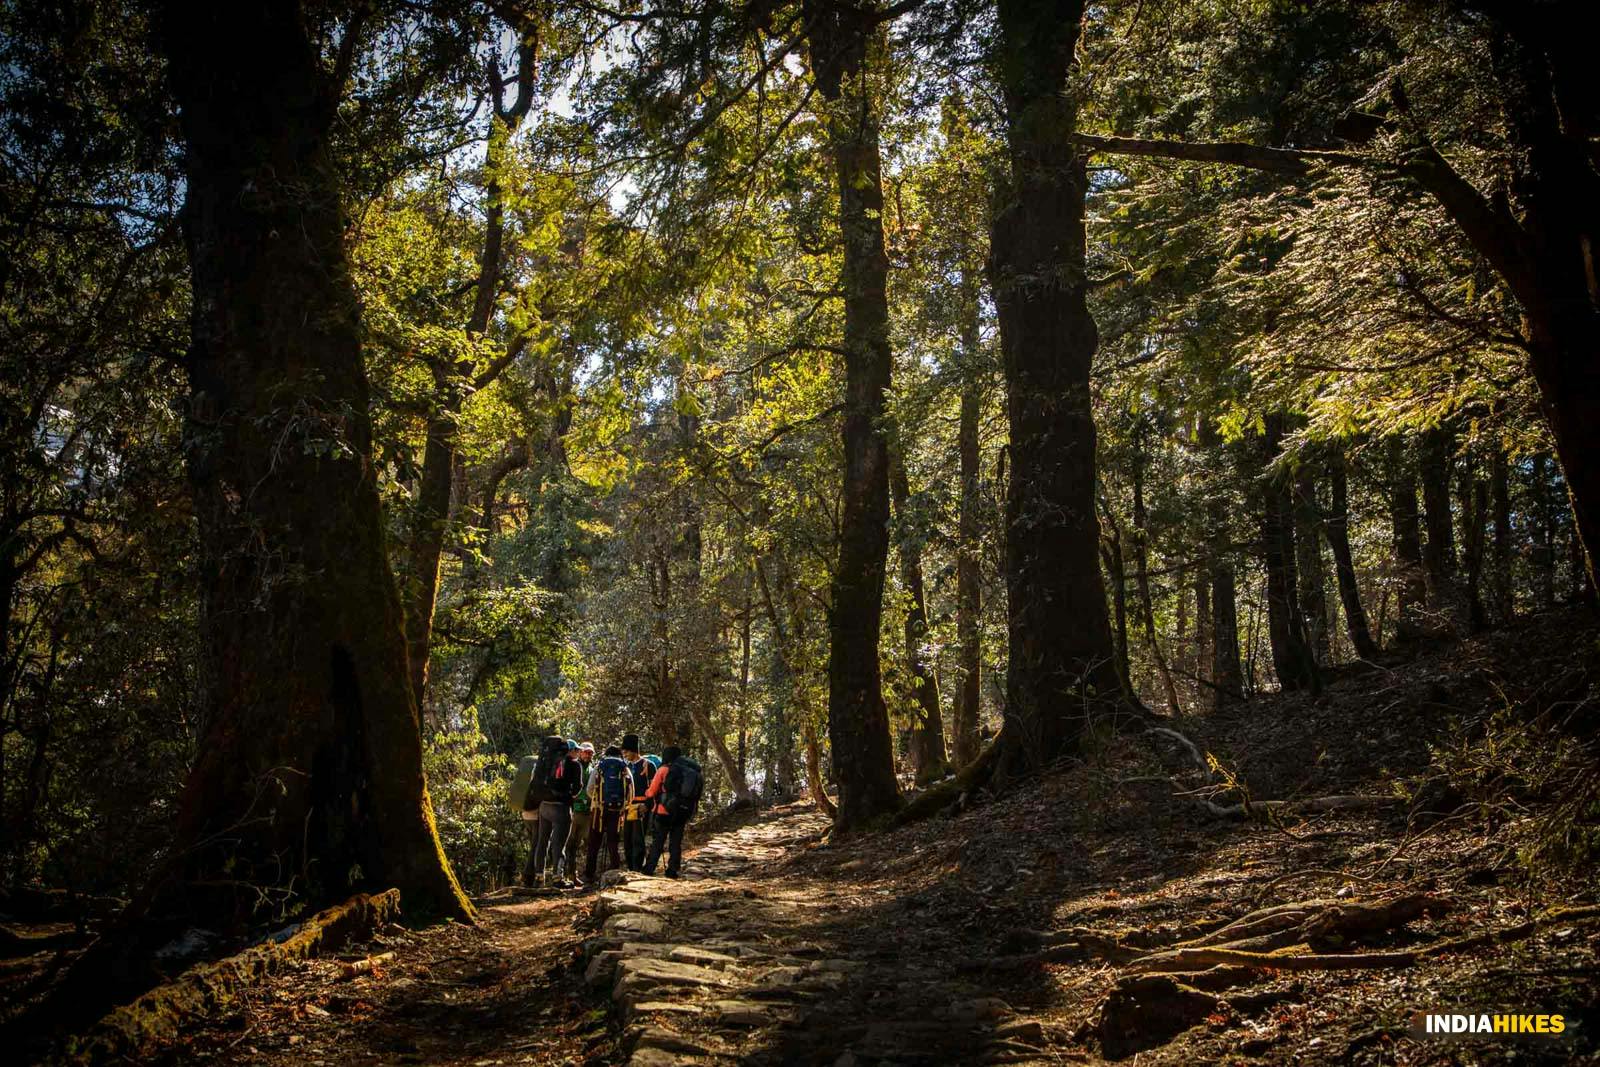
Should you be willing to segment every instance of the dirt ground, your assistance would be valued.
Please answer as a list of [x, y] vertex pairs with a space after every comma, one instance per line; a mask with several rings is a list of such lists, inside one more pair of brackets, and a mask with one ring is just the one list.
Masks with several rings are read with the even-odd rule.
[[[1600, 924], [1593, 915], [1546, 923], [1512, 943], [1469, 944], [1404, 966], [1308, 971], [1267, 965], [1180, 976], [1181, 991], [1134, 959], [1269, 907], [1307, 901], [1322, 920], [1372, 902], [1414, 901], [1404, 920], [1311, 945], [1317, 953], [1389, 952], [1514, 928], [1552, 907], [1596, 904], [1593, 871], [1532, 875], [1520, 858], [1541, 815], [1534, 801], [1497, 803], [1425, 780], [1430, 759], [1470, 748], [1499, 709], [1525, 701], [1587, 714], [1595, 628], [1576, 613], [1435, 652], [1404, 668], [1346, 672], [1320, 698], [1285, 698], [1175, 723], [1258, 800], [1352, 794], [1396, 798], [1383, 807], [1254, 821], [1211, 815], [1167, 777], [1172, 764], [1139, 739], [1107, 739], [1086, 765], [909, 827], [834, 843], [821, 816], [800, 804], [706, 822], [679, 882], [628, 875], [596, 893], [505, 894], [485, 900], [478, 928], [386, 929], [372, 942], [279, 976], [151, 1062], [254, 1064], [750, 1064], [1125, 1063], [1439, 1064], [1600, 1062]], [[1515, 1044], [1414, 1037], [1406, 1029], [1413, 1011], [1563, 1012], [1571, 1033]], [[344, 962], [393, 952], [370, 972], [347, 978]]]

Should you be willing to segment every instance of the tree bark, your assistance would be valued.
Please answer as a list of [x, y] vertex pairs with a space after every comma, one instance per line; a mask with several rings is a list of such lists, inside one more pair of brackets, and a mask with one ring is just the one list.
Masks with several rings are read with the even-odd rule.
[[1390, 466], [1389, 499], [1393, 551], [1397, 565], [1399, 584], [1396, 609], [1396, 641], [1404, 645], [1414, 642], [1422, 633], [1421, 615], [1426, 602], [1427, 588], [1423, 557], [1415, 471], [1402, 438], [1390, 438], [1389, 449]]
[[979, 368], [978, 307], [975, 297], [968, 303], [963, 331], [963, 351], [969, 362], [963, 377], [960, 401], [958, 440], [961, 497], [959, 505], [957, 559], [957, 637], [960, 684], [956, 697], [952, 737], [955, 763], [962, 768], [971, 764], [979, 755], [978, 725], [981, 705], [981, 574], [980, 423], [983, 392]]
[[919, 718], [913, 729], [912, 752], [916, 783], [920, 786], [943, 776], [949, 768], [946, 752], [938, 683], [926, 650], [928, 627], [920, 547], [921, 535], [911, 528], [908, 512], [909, 486], [902, 455], [893, 449], [890, 455], [891, 492], [894, 512], [899, 527], [898, 550], [901, 582], [910, 597], [903, 628], [907, 669], [912, 681]]
[[1269, 643], [1276, 675], [1283, 691], [1306, 690], [1316, 691], [1321, 684], [1314, 656], [1307, 638], [1298, 598], [1294, 518], [1292, 496], [1287, 476], [1271, 471], [1270, 466], [1277, 460], [1283, 434], [1283, 415], [1271, 414], [1265, 420], [1266, 429], [1261, 439], [1262, 465], [1268, 472], [1262, 483], [1262, 511], [1261, 530], [1263, 561], [1266, 574]]
[[152, 915], [171, 908], [190, 924], [244, 921], [295, 896], [315, 905], [342, 899], [355, 887], [400, 888], [409, 914], [466, 918], [472, 914], [440, 849], [422, 771], [417, 709], [409, 688], [402, 614], [387, 560], [372, 461], [359, 308], [346, 257], [339, 182], [327, 145], [339, 88], [325, 71], [299, 4], [280, 0], [234, 6], [173, 0], [160, 8], [161, 33], [185, 143], [187, 197], [182, 216], [192, 269], [193, 307], [186, 456], [198, 521], [201, 558], [203, 742], [179, 804], [172, 859], [134, 905]]
[[1335, 563], [1336, 578], [1348, 636], [1358, 657], [1372, 662], [1379, 654], [1379, 648], [1371, 633], [1361, 597], [1349, 539], [1349, 521], [1347, 465], [1342, 452], [1334, 455], [1330, 462], [1329, 476], [1330, 488], [1330, 509], [1324, 528]]
[[1071, 143], [1077, 121], [1074, 58], [1084, 12], [1083, 0], [999, 0], [999, 69], [1005, 103], [1009, 178], [992, 220], [990, 274], [998, 314], [1007, 388], [1011, 467], [1006, 509], [1009, 657], [1001, 774], [1024, 775], [1078, 751], [1090, 719], [1119, 707], [1126, 698], [1116, 671], [1105, 591], [1097, 560], [1098, 530], [1095, 513], [1096, 436], [1089, 389], [1091, 363], [1099, 335], [1087, 305], [1084, 199], [1087, 183], [1086, 160]]
[[882, 428], [892, 367], [887, 290], [888, 261], [883, 230], [877, 70], [886, 44], [876, 10], [834, 0], [806, 0], [811, 70], [824, 103], [828, 146], [834, 165], [843, 248], [844, 338], [846, 393], [843, 434], [845, 464], [837, 565], [833, 576], [829, 617], [829, 737], [839, 788], [839, 827], [846, 833], [898, 808], [900, 801], [894, 770], [893, 746], [881, 684], [879, 641], [888, 548], [889, 496], [887, 442]]

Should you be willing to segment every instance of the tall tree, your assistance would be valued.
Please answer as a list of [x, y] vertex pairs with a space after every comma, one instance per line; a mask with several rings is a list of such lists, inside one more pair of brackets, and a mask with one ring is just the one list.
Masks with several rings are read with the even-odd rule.
[[1397, 436], [1390, 439], [1388, 449], [1390, 466], [1388, 496], [1391, 527], [1391, 541], [1398, 572], [1399, 587], [1397, 601], [1396, 636], [1403, 643], [1413, 641], [1421, 632], [1421, 613], [1426, 601], [1426, 582], [1417, 498], [1417, 480], [1414, 466], [1405, 446], [1405, 440]]
[[1342, 451], [1333, 454], [1329, 467], [1330, 507], [1324, 523], [1324, 529], [1335, 563], [1336, 578], [1348, 636], [1357, 655], [1364, 660], [1374, 660], [1380, 652], [1373, 638], [1362, 601], [1350, 543], [1347, 464]]
[[1078, 112], [1075, 53], [1084, 12], [1083, 0], [999, 0], [998, 75], [1005, 103], [1009, 181], [998, 193], [991, 234], [990, 278], [998, 313], [1007, 390], [1011, 469], [1006, 502], [1006, 570], [1009, 646], [1004, 733], [1007, 765], [1020, 773], [1076, 753], [1091, 717], [1122, 700], [1097, 553], [1099, 532], [1095, 512], [1095, 431], [1088, 383], [1098, 334], [1088, 308], [1084, 200], [1087, 183], [1086, 158], [1072, 143]]
[[[526, 337], [508, 343], [503, 353], [484, 366], [450, 353], [429, 354], [426, 361], [435, 386], [435, 403], [427, 423], [424, 457], [413, 507], [402, 590], [404, 595], [411, 688], [416, 706], [424, 710], [442, 553], [452, 513], [451, 500], [457, 491], [458, 427], [464, 403], [471, 392], [487, 387], [520, 352]], [[510, 139], [532, 107], [539, 54], [538, 28], [529, 21], [518, 28], [517, 65], [513, 81], [516, 95], [508, 102], [497, 50], [488, 67], [490, 110], [484, 167], [484, 232], [466, 328], [470, 339], [480, 340], [489, 330], [502, 289], [506, 217], [504, 173], [508, 163]]]
[[1280, 457], [1284, 418], [1279, 412], [1265, 417], [1265, 432], [1261, 435], [1262, 465], [1266, 471], [1261, 484], [1261, 545], [1267, 585], [1268, 636], [1275, 672], [1283, 690], [1315, 690], [1321, 685], [1314, 655], [1307, 635], [1298, 595], [1294, 510], [1289, 475], [1275, 468]]
[[899, 558], [901, 583], [908, 597], [903, 628], [906, 662], [911, 681], [918, 719], [913, 728], [911, 742], [915, 779], [922, 785], [943, 776], [948, 768], [938, 682], [927, 653], [928, 619], [922, 565], [922, 533], [915, 528], [915, 522], [910, 513], [910, 489], [902, 452], [897, 448], [890, 452], [890, 475], [893, 510], [899, 529], [897, 552]]
[[[981, 527], [980, 470], [980, 422], [983, 390], [976, 366], [970, 366], [962, 376], [958, 436], [960, 492], [956, 557], [957, 579], [957, 633], [959, 681], [953, 716], [952, 747], [956, 764], [965, 767], [977, 758], [981, 683], [981, 621], [982, 601], [980, 550]], [[962, 345], [964, 353], [975, 365], [978, 345], [978, 308], [975, 294], [964, 314]]]
[[887, 287], [889, 265], [883, 229], [883, 193], [879, 142], [881, 65], [884, 61], [884, 17], [871, 2], [861, 5], [833, 0], [808, 0], [804, 5], [811, 69], [823, 103], [828, 145], [835, 171], [843, 258], [845, 405], [843, 421], [844, 463], [838, 557], [833, 577], [829, 624], [829, 733], [840, 793], [838, 826], [847, 832], [899, 807], [887, 710], [883, 696], [878, 652], [889, 541], [888, 447], [883, 427], [892, 368]]
[[373, 470], [360, 315], [346, 257], [341, 194], [327, 143], [341, 88], [361, 38], [361, 17], [350, 17], [332, 70], [309, 33], [310, 15], [294, 0], [228, 5], [172, 0], [160, 8], [160, 31], [186, 148], [187, 198], [182, 214], [194, 283], [187, 452], [202, 549], [204, 739], [179, 807], [171, 864], [139, 901], [148, 908], [181, 907], [191, 922], [243, 919], [292, 891], [312, 903], [343, 895], [353, 886], [399, 887], [409, 911], [459, 917], [472, 914], [439, 847], [422, 771], [417, 709], [409, 688], [402, 615], [385, 551]]

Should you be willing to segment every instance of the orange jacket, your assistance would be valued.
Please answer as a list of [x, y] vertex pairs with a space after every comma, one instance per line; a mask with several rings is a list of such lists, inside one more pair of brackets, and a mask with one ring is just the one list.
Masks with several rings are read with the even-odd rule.
[[668, 811], [663, 802], [664, 787], [669, 765], [663, 763], [661, 767], [657, 770], [646, 793], [646, 800], [653, 799], [657, 802], [654, 809], [657, 814], [667, 815]]

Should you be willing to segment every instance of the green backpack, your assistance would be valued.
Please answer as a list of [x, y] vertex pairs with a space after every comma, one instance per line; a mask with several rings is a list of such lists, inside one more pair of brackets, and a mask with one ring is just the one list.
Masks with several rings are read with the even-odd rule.
[[520, 759], [517, 769], [508, 786], [507, 797], [508, 805], [513, 812], [520, 813], [525, 810], [533, 774], [539, 758], [531, 754]]

